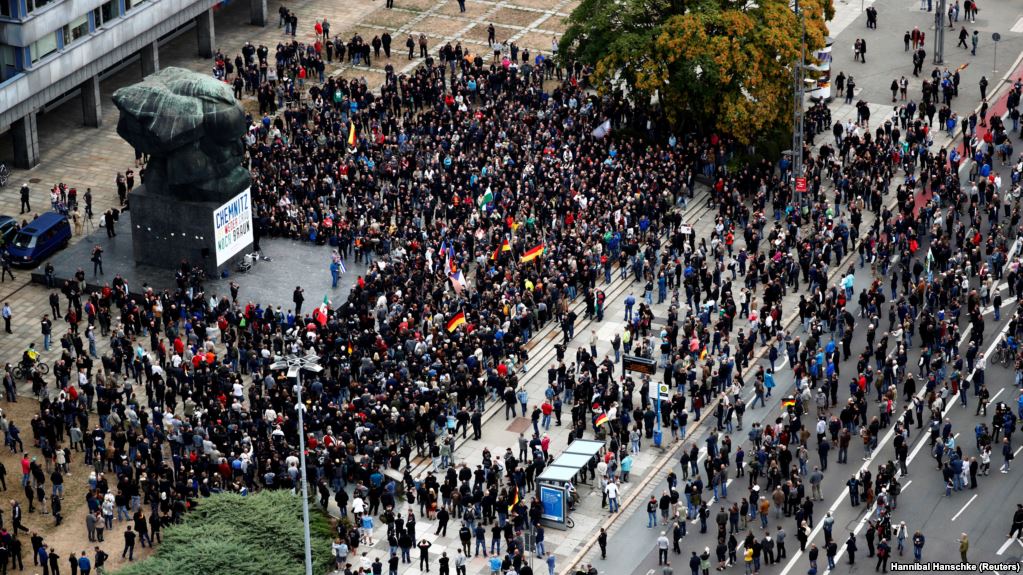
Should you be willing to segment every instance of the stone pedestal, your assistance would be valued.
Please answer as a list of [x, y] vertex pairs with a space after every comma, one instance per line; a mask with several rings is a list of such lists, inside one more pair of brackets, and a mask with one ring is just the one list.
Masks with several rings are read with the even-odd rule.
[[165, 193], [150, 193], [144, 184], [133, 190], [130, 196], [133, 256], [136, 264], [153, 266], [168, 269], [177, 269], [183, 260], [194, 266], [201, 266], [211, 275], [217, 274], [219, 270], [235, 264], [248, 249], [241, 251], [218, 267], [216, 259], [216, 242], [214, 224], [214, 211], [221, 206], [216, 202], [186, 202]]

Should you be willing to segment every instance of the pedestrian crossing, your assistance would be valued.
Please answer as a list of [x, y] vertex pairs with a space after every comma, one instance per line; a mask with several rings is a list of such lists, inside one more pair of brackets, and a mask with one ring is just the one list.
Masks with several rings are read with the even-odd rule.
[[1023, 33], [1023, 17], [1020, 17], [1016, 22], [1010, 29], [1011, 32], [1019, 33]]

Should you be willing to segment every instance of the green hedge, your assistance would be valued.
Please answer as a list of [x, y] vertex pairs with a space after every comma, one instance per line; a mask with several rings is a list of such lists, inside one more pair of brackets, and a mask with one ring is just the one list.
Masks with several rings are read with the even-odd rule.
[[[172, 525], [164, 530], [163, 540], [152, 557], [118, 571], [120, 575], [293, 575], [304, 575], [304, 553], [301, 500], [288, 490], [263, 492], [243, 497], [235, 494], [221, 494], [199, 501], [199, 507], [187, 514], [181, 525]], [[332, 570], [331, 544], [333, 532], [328, 517], [313, 507], [310, 514], [314, 573], [323, 574]]]

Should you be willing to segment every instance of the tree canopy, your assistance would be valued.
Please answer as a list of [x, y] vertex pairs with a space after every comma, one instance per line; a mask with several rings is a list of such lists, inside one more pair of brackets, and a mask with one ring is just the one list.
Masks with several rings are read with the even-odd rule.
[[[304, 553], [301, 500], [289, 490], [262, 492], [247, 496], [225, 493], [202, 499], [197, 509], [187, 514], [181, 524], [171, 525], [164, 531], [164, 539], [153, 556], [120, 570], [119, 575], [203, 575], [218, 574], [249, 575], [302, 575], [304, 571]], [[333, 569], [331, 546], [332, 528], [327, 517], [316, 508], [312, 508], [310, 518], [314, 573], [325, 574]]]
[[[793, 65], [800, 57], [801, 21], [787, 0], [760, 0], [756, 3], [727, 0], [584, 0], [569, 17], [569, 26], [561, 41], [560, 52], [595, 67], [595, 82], [603, 91], [623, 87], [640, 106], [656, 94], [669, 122], [674, 126], [722, 131], [747, 144], [789, 122], [792, 114]], [[812, 63], [812, 54], [824, 46], [827, 33], [826, 21], [834, 16], [833, 0], [800, 0], [800, 13], [805, 21], [807, 61]]]

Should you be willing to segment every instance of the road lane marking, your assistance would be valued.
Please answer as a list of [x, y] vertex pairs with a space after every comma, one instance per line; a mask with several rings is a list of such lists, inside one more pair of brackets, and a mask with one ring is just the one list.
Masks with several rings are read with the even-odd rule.
[[978, 494], [974, 494], [952, 518], [951, 521], [955, 522], [958, 518], [968, 507], [978, 496]]
[[[878, 442], [878, 446], [873, 451], [871, 456], [859, 469], [868, 469], [874, 458], [892, 438], [895, 432], [895, 426], [893, 425], [882, 440]], [[804, 552], [797, 550], [779, 575], [788, 575], [796, 565]], [[1009, 328], [1008, 322], [993, 339], [993, 341], [984, 353], [984, 357], [988, 357]], [[843, 489], [841, 493], [836, 499], [830, 509], [832, 513], [838, 508], [849, 495], [847, 489]], [[922, 434], [920, 443], [914, 449], [907, 461], [907, 467], [923, 446], [929, 442], [922, 438], [927, 436]], [[808, 536], [808, 541], [812, 541], [819, 533], [824, 523], [820, 521]], [[872, 514], [869, 510], [867, 515], [862, 519], [854, 530], [854, 534], [858, 533], [863, 527]], [[943, 418], [948, 414], [956, 403], [954, 400], [949, 400], [942, 413]], [[843, 544], [836, 555], [836, 561], [840, 559], [846, 549], [847, 545]], [[966, 336], [965, 333], [961, 338], [959, 345], [965, 344]], [[921, 397], [924, 390], [920, 390], [916, 396]], [[973, 372], [967, 377], [972, 380]]]

